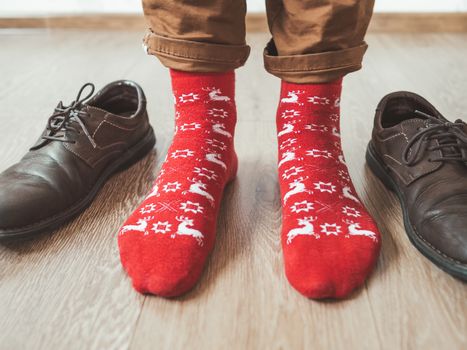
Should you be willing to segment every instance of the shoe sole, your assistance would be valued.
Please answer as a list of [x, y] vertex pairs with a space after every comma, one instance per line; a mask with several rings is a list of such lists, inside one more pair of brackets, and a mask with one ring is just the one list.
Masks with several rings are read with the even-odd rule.
[[87, 209], [98, 193], [111, 176], [119, 172], [128, 168], [137, 162], [149, 153], [153, 148], [156, 142], [156, 138], [153, 130], [151, 126], [148, 132], [137, 144], [133, 146], [114, 162], [105, 169], [100, 177], [86, 197], [69, 208], [67, 210], [55, 215], [51, 218], [46, 219], [38, 223], [29, 225], [25, 227], [12, 230], [0, 230], [0, 242], [7, 242], [30, 239], [35, 237], [41, 233], [49, 232], [59, 227]]
[[386, 187], [397, 195], [402, 208], [404, 225], [407, 236], [413, 245], [426, 257], [433, 263], [444, 271], [453, 276], [464, 281], [467, 281], [467, 267], [444, 255], [433, 247], [427, 242], [417, 233], [415, 228], [410, 222], [408, 211], [405, 204], [405, 199], [403, 194], [399, 189], [392, 177], [388, 173], [388, 169], [375, 151], [371, 141], [368, 145], [366, 153], [366, 161], [370, 169], [373, 173]]

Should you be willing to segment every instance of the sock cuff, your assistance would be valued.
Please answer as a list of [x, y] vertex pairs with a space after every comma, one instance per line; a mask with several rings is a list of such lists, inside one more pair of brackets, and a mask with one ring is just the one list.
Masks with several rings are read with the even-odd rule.
[[223, 72], [192, 72], [170, 69], [170, 74], [172, 79], [208, 79], [206, 80], [213, 79], [235, 79], [235, 72], [234, 70]]
[[188, 72], [170, 69], [170, 74], [172, 82], [172, 87], [174, 91], [184, 91], [185, 93], [193, 89], [208, 89], [212, 88], [221, 89], [221, 93], [229, 95], [233, 99], [235, 95], [235, 71], [230, 71], [217, 73], [217, 72], [212, 73], [208, 72]]
[[331, 82], [326, 83], [310, 84], [305, 84], [291, 83], [284, 80], [281, 81], [281, 95], [285, 95], [290, 91], [301, 91], [326, 94], [333, 94], [340, 95], [342, 89], [342, 85], [343, 79], [341, 78]]

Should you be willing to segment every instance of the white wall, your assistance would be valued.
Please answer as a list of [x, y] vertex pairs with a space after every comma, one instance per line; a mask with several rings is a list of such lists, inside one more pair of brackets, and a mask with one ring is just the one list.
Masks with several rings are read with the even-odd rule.
[[385, 12], [467, 12], [467, 0], [376, 0], [375, 7], [376, 11]]
[[[378, 12], [467, 12], [467, 0], [375, 0], [375, 10]], [[264, 0], [247, 0], [248, 2], [249, 9], [253, 11], [264, 11]]]
[[[375, 10], [378, 12], [467, 12], [467, 0], [376, 0]], [[248, 0], [248, 7], [253, 11], [264, 11], [264, 0]]]
[[[34, 15], [63, 14], [76, 13], [137, 13], [141, 12], [141, 0], [0, 0], [0, 16], [16, 16], [21, 15], [25, 16]], [[376, 11], [381, 12], [467, 12], [467, 0], [376, 0]], [[264, 0], [247, 0], [248, 6], [250, 12], [260, 12], [264, 11]]]

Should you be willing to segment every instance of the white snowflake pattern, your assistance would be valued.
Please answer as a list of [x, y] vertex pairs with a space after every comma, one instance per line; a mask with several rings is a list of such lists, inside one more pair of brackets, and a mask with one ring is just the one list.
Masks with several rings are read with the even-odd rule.
[[348, 216], [355, 217], [360, 217], [361, 215], [359, 211], [354, 208], [346, 206], [342, 208], [343, 215], [344, 214]]
[[149, 203], [140, 209], [140, 213], [143, 214], [151, 213], [152, 212], [156, 210], [156, 205], [152, 203]]
[[322, 157], [327, 159], [332, 158], [332, 153], [326, 150], [321, 150], [313, 149], [311, 150], [307, 150], [305, 154], [311, 156], [315, 158]]
[[217, 148], [221, 150], [226, 150], [227, 148], [226, 144], [224, 142], [214, 139], [207, 139], [206, 142], [209, 145], [213, 147]]
[[343, 180], [347, 182], [351, 181], [350, 180], [350, 178], [347, 172], [348, 171], [340, 170], [338, 172], [339, 177]]
[[194, 156], [194, 152], [190, 150], [186, 149], [184, 150], [177, 150], [171, 153], [171, 158], [186, 158]]
[[325, 97], [314, 96], [310, 96], [312, 97], [308, 97], [308, 102], [309, 102], [316, 105], [329, 105], [331, 101], [327, 98]]
[[321, 192], [326, 192], [331, 193], [336, 192], [336, 186], [334, 186], [331, 182], [327, 183], [325, 183], [320, 181], [316, 183], [314, 183], [315, 189], [320, 191]]
[[208, 115], [213, 116], [211, 117], [223, 118], [223, 119], [228, 117], [228, 115], [229, 115], [227, 111], [223, 109], [219, 109], [213, 108], [209, 110], [208, 111]]
[[281, 114], [281, 118], [286, 119], [288, 119], [298, 117], [300, 116], [300, 112], [292, 109], [293, 110], [286, 110]]
[[329, 131], [328, 127], [324, 125], [319, 125], [311, 123], [312, 124], [309, 124], [305, 125], [304, 129], [314, 131], [325, 132]]
[[170, 230], [170, 229], [172, 225], [167, 221], [163, 222], [159, 221], [157, 223], [153, 224], [153, 226], [151, 230], [155, 232], [156, 233], [160, 233], [164, 234], [171, 231]]
[[300, 173], [304, 171], [303, 167], [297, 167], [293, 166], [285, 170], [281, 177], [284, 179], [288, 179], [293, 176], [297, 176]]
[[293, 138], [289, 138], [280, 143], [280, 149], [283, 150], [290, 147], [295, 144], [296, 144], [297, 140], [298, 139]]
[[168, 192], [175, 192], [181, 188], [181, 183], [177, 182], [168, 182], [167, 184], [163, 185], [163, 191], [167, 193]]
[[334, 107], [340, 107], [340, 98], [338, 97], [334, 102]]
[[184, 212], [191, 212], [195, 214], [204, 212], [204, 208], [198, 203], [193, 202], [189, 201], [180, 204], [180, 209], [184, 210]]
[[195, 167], [194, 170], [195, 173], [199, 175], [197, 176], [204, 177], [210, 180], [214, 180], [218, 178], [218, 175], [213, 171], [203, 167], [199, 168], [200, 167]]
[[320, 225], [322, 234], [323, 233], [327, 235], [325, 236], [334, 235], [338, 236], [338, 232], [339, 234], [341, 231], [341, 226], [336, 225], [338, 224], [332, 224], [326, 223], [322, 225]]
[[199, 100], [199, 95], [194, 93], [189, 93], [187, 94], [183, 94], [179, 96], [179, 102], [184, 103], [191, 102], [195, 102], [193, 101]]
[[184, 131], [191, 131], [202, 128], [201, 127], [201, 124], [197, 123], [188, 123], [180, 125], [179, 130]]
[[309, 202], [305, 200], [301, 202], [295, 202], [291, 207], [291, 211], [295, 213], [305, 212], [309, 212], [309, 211], [314, 209], [314, 204], [313, 202]]
[[330, 113], [329, 117], [331, 120], [335, 122], [339, 120], [339, 115], [335, 113], [331, 114]]

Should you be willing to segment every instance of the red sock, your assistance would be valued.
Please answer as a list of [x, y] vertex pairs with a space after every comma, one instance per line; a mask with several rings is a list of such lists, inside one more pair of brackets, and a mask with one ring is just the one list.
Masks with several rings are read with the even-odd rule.
[[120, 231], [118, 240], [122, 264], [132, 280], [134, 288], [140, 292], [154, 294], [166, 297], [178, 296], [190, 290], [197, 282], [203, 270], [206, 260], [214, 245], [216, 224], [222, 193], [227, 182], [236, 176], [237, 160], [233, 144], [234, 131], [236, 120], [236, 110], [234, 98], [234, 72], [220, 73], [188, 73], [172, 70], [171, 73], [176, 113], [176, 126], [174, 138], [153, 189], [149, 195], [124, 224]]
[[380, 247], [380, 237], [377, 227], [358, 198], [350, 178], [342, 153], [339, 131], [341, 80], [327, 84], [295, 84], [282, 82], [281, 99], [278, 109], [277, 120], [279, 155], [279, 177], [283, 209], [282, 243], [284, 255], [286, 275], [293, 287], [306, 296], [313, 299], [346, 297], [356, 288], [363, 284], [377, 259]]

